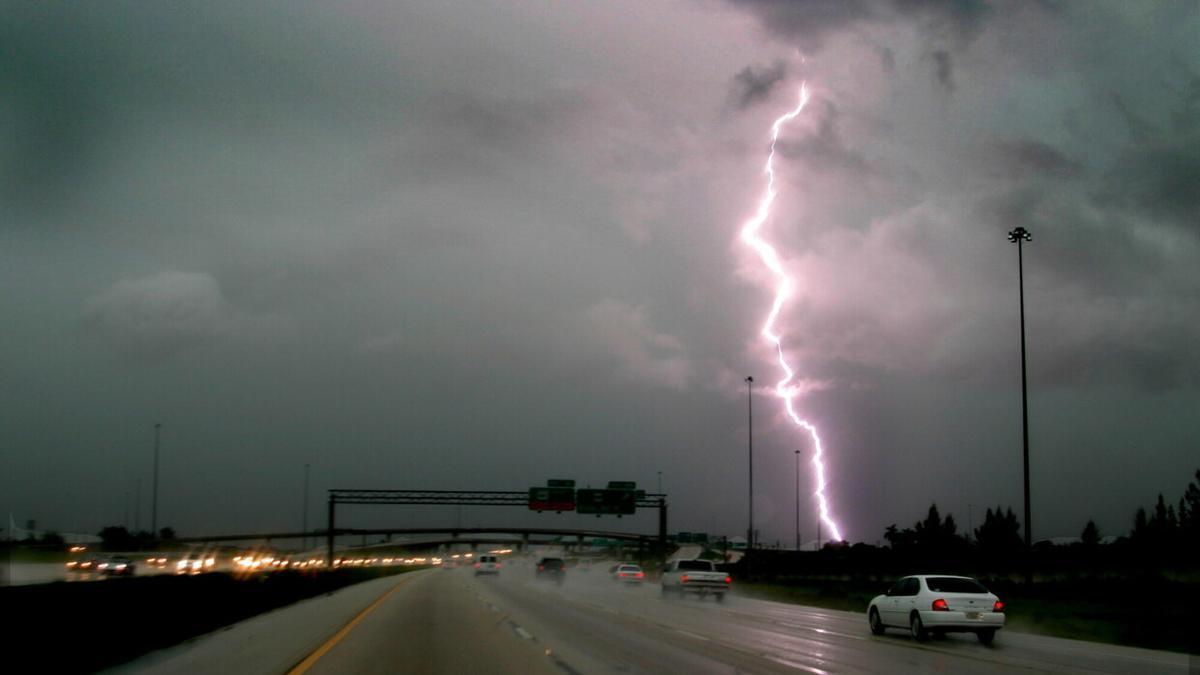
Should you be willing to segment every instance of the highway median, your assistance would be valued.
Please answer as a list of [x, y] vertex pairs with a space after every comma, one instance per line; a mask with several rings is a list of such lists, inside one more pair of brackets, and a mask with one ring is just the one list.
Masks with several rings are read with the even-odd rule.
[[177, 576], [166, 575], [115, 579], [91, 583], [58, 583], [0, 588], [6, 644], [20, 647], [23, 654], [46, 658], [53, 654], [53, 671], [76, 673], [91, 672], [124, 663], [154, 650], [168, 647], [266, 612], [363, 582], [412, 571], [418, 567], [358, 567], [323, 571], [283, 571], [246, 577], [223, 573]]

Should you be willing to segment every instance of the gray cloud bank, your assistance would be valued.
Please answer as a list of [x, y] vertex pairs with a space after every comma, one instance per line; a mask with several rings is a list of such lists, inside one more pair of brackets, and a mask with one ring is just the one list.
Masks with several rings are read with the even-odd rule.
[[[314, 489], [355, 486], [520, 488], [553, 477], [651, 482], [662, 469], [679, 529], [736, 533], [744, 526], [744, 374], [772, 382], [773, 356], [756, 336], [771, 289], [734, 234], [758, 198], [768, 128], [807, 79], [814, 100], [780, 140], [780, 200], [768, 230], [800, 284], [780, 323], [806, 389], [801, 405], [828, 437], [832, 503], [852, 537], [873, 540], [888, 522], [909, 522], [935, 499], [961, 519], [968, 504], [1019, 503], [1015, 253], [1003, 235], [1019, 224], [1035, 234], [1026, 254], [1036, 491], [1047, 534], [1073, 534], [1089, 516], [1118, 533], [1130, 511], [1194, 470], [1200, 332], [1197, 170], [1200, 165], [1200, 68], [1194, 47], [1200, 25], [1194, 3], [793, 2], [745, 0], [717, 3], [590, 3], [544, 12], [500, 2], [416, 6], [354, 1], [335, 10], [322, 4], [10, 5], [1, 33], [0, 274], [7, 292], [0, 299], [1, 508], [67, 531], [118, 521], [137, 477], [148, 494], [148, 428], [165, 423], [165, 519], [190, 532], [296, 526], [301, 465], [314, 464]], [[791, 538], [795, 437], [765, 390], [755, 397], [760, 514], [766, 538]], [[449, 515], [361, 513], [361, 523], [449, 519]], [[811, 500], [804, 494], [805, 536], [812, 536]]]

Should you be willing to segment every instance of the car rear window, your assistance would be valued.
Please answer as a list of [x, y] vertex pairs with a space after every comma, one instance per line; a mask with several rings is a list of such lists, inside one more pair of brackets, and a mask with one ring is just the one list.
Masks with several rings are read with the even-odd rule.
[[984, 594], [988, 593], [987, 589], [973, 579], [950, 577], [930, 577], [925, 580], [926, 584], [930, 591], [937, 592], [960, 593], [969, 593]]
[[681, 570], [704, 571], [712, 571], [713, 567], [711, 561], [697, 560], [683, 560], [678, 562], [678, 569]]
[[544, 567], [553, 569], [562, 568], [564, 565], [564, 560], [550, 558], [543, 560], [542, 564]]
[[620, 571], [629, 572], [636, 572], [641, 571], [641, 567], [634, 565], [623, 565], [620, 567]]

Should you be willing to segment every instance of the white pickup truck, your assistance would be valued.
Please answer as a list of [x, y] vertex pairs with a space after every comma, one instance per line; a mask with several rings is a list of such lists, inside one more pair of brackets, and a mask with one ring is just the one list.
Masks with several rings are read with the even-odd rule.
[[663, 597], [667, 597], [672, 593], [677, 593], [681, 596], [685, 593], [696, 593], [703, 597], [711, 592], [720, 603], [731, 586], [731, 577], [725, 573], [717, 571], [713, 561], [694, 559], [692, 560], [673, 560], [668, 562], [661, 575], [661, 590]]

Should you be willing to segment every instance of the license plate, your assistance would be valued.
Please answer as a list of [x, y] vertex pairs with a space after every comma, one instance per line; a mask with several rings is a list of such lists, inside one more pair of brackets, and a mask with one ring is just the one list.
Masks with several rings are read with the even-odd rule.
[[980, 612], [966, 612], [966, 618], [972, 620], [978, 620], [982, 617]]

